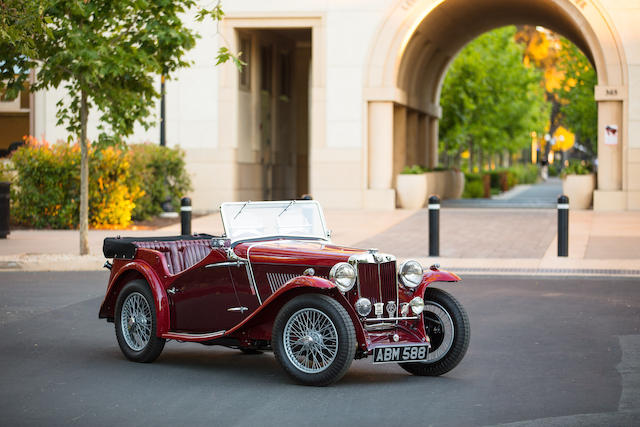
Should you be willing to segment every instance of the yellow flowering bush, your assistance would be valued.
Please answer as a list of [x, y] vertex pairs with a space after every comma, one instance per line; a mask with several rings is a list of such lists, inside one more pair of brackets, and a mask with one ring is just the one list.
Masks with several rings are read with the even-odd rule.
[[[44, 140], [39, 141], [32, 137], [28, 137], [25, 144], [12, 154], [11, 162], [15, 175], [11, 190], [11, 214], [14, 220], [21, 224], [32, 227], [61, 229], [77, 227], [79, 215], [80, 175], [80, 149], [78, 144], [57, 143], [50, 144]], [[144, 195], [139, 186], [130, 184], [130, 165], [126, 151], [112, 147], [99, 149], [90, 146], [89, 157], [90, 161], [89, 172], [89, 221], [92, 228], [115, 228], [128, 226], [131, 222], [132, 213], [135, 207], [135, 201]]]

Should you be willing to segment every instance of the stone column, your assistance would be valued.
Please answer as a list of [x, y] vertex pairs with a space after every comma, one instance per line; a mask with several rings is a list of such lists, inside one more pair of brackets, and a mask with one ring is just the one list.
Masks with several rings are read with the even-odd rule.
[[435, 168], [438, 164], [438, 131], [439, 119], [436, 117], [430, 117], [429, 122], [429, 137], [427, 143], [427, 167], [431, 168]]
[[[598, 160], [597, 189], [594, 193], [594, 210], [626, 210], [626, 200], [622, 182], [622, 159], [623, 145], [627, 142], [623, 141], [622, 114], [622, 101], [598, 101]], [[607, 144], [607, 127], [617, 126], [616, 134], [617, 140], [615, 145]]]
[[368, 122], [367, 170], [367, 189], [364, 196], [364, 207], [368, 209], [395, 209], [395, 191], [392, 186], [393, 178], [393, 158], [394, 150], [393, 146], [394, 134], [394, 104], [390, 101], [370, 101], [367, 108]]
[[418, 148], [417, 146], [417, 162], [422, 165], [426, 166], [428, 165], [427, 156], [427, 146], [429, 138], [429, 117], [425, 114], [421, 113], [418, 117], [418, 121], [417, 130], [418, 134], [417, 139]]
[[407, 133], [406, 138], [407, 144], [405, 164], [410, 166], [416, 164], [423, 165], [422, 159], [418, 157], [418, 112], [414, 110], [407, 110], [407, 124], [406, 122]]
[[392, 188], [395, 188], [396, 181], [396, 177], [404, 167], [406, 164], [407, 160], [407, 108], [396, 104], [394, 106], [393, 129], [393, 163], [392, 184]]

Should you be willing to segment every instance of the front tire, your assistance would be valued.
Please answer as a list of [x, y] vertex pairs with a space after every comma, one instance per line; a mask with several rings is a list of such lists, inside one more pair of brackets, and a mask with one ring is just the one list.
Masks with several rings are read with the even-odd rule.
[[325, 386], [337, 381], [344, 376], [354, 358], [357, 345], [354, 326], [347, 312], [341, 304], [326, 295], [314, 294], [298, 296], [285, 304], [276, 317], [273, 328], [272, 341], [275, 357], [289, 376], [301, 384], [319, 386]]
[[423, 314], [426, 334], [430, 337], [432, 346], [427, 361], [423, 362], [401, 363], [401, 367], [413, 375], [426, 376], [438, 376], [448, 372], [458, 365], [466, 353], [470, 339], [470, 327], [467, 313], [459, 301], [450, 294], [438, 288], [427, 288], [424, 297], [424, 309]]
[[154, 361], [161, 353], [165, 344], [165, 339], [159, 338], [156, 334], [157, 330], [156, 311], [152, 293], [147, 284], [144, 280], [134, 280], [123, 287], [117, 298], [114, 323], [117, 340], [122, 352], [128, 359], [136, 362], [147, 363]]

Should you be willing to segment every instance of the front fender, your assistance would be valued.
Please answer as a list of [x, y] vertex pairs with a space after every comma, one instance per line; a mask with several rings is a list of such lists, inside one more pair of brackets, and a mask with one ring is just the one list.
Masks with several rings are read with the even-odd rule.
[[364, 331], [356, 313], [354, 309], [344, 296], [338, 289], [335, 284], [328, 280], [317, 276], [299, 276], [292, 279], [265, 300], [261, 306], [234, 328], [226, 332], [226, 336], [237, 336], [245, 333], [255, 338], [270, 340], [273, 321], [282, 307], [289, 301], [299, 295], [312, 292], [329, 294], [345, 308], [353, 323], [359, 345], [366, 346], [366, 341]]
[[415, 289], [414, 295], [424, 296], [425, 289], [434, 282], [456, 282], [461, 281], [460, 277], [454, 273], [443, 270], [429, 270], [423, 274], [423, 278], [419, 286]]

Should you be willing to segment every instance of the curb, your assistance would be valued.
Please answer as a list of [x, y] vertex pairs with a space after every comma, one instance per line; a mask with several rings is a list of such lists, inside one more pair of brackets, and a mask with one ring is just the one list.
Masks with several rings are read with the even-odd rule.
[[0, 257], [0, 272], [9, 271], [97, 271], [101, 270], [106, 259], [101, 256], [88, 255], [84, 256], [65, 254], [23, 254], [14, 256], [4, 256]]

